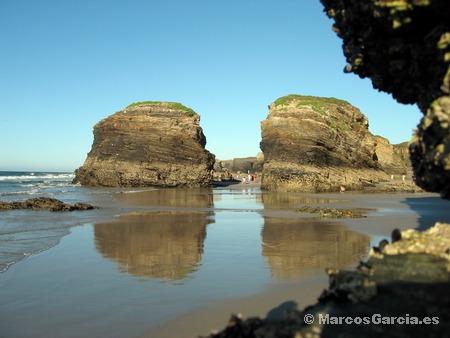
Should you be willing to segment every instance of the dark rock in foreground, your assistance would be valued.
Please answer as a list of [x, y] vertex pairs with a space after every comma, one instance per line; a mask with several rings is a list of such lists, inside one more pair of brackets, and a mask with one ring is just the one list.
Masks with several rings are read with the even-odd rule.
[[212, 173], [215, 157], [205, 149], [206, 139], [200, 126], [200, 116], [188, 108], [178, 103], [166, 102], [142, 102], [133, 104], [101, 121], [94, 126], [94, 141], [91, 149], [82, 167], [76, 170], [74, 183], [90, 186], [127, 187], [208, 187], [212, 179]]
[[343, 41], [343, 51], [347, 61], [346, 72], [352, 72], [363, 78], [370, 78], [375, 89], [381, 90], [391, 94], [398, 102], [406, 104], [417, 104], [424, 115], [410, 144], [411, 161], [416, 175], [416, 183], [425, 190], [432, 192], [438, 192], [445, 198], [450, 199], [450, 26], [450, 0], [404, 0], [392, 1], [382, 0], [378, 1], [368, 0], [321, 0], [327, 14], [334, 22], [333, 29]]
[[88, 210], [96, 209], [97, 207], [90, 205], [90, 204], [78, 202], [72, 205], [71, 204], [67, 204], [59, 200], [53, 198], [43, 197], [36, 198], [32, 198], [28, 199], [23, 202], [6, 202], [0, 201], [0, 210], [28, 209], [33, 210], [63, 211]]
[[376, 337], [390, 336], [401, 337], [423, 336], [447, 337], [450, 330], [450, 292], [450, 224], [437, 223], [435, 226], [424, 232], [408, 230], [401, 233], [397, 230], [393, 232], [393, 240], [391, 244], [382, 242], [373, 251], [369, 260], [361, 263], [356, 271], [327, 270], [330, 277], [329, 288], [322, 293], [316, 304], [299, 311], [295, 302], [287, 302], [268, 312], [267, 318], [251, 318], [245, 319], [240, 315], [233, 315], [228, 325], [222, 332], [211, 334], [209, 338], [248, 337]]

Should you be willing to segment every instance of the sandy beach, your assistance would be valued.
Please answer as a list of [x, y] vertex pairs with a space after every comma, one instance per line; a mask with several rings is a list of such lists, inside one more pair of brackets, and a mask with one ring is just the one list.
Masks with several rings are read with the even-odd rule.
[[[286, 301], [295, 301], [300, 309], [313, 303], [328, 284], [328, 278], [323, 271], [328, 267], [351, 268], [367, 256], [371, 246], [390, 236], [394, 227], [403, 230], [409, 228], [423, 229], [431, 226], [437, 221], [450, 221], [448, 203], [434, 194], [384, 194], [346, 193], [310, 194], [262, 192], [257, 184], [249, 183], [214, 189], [169, 189], [142, 191], [77, 190], [83, 199], [101, 207], [89, 214], [70, 214], [74, 222], [81, 222], [55, 246], [33, 255], [14, 265], [0, 275], [0, 336], [11, 337], [80, 337], [195, 337], [225, 326], [231, 314], [240, 313], [245, 316], [265, 316], [268, 311]], [[313, 214], [298, 213], [297, 209], [305, 204], [363, 211], [367, 217], [355, 219], [322, 219]], [[14, 213], [8, 215], [12, 221]]]
[[265, 317], [268, 311], [280, 305], [285, 302], [293, 301], [301, 308], [314, 303], [324, 288], [328, 287], [328, 277], [324, 275], [313, 275], [291, 283], [277, 283], [269, 287], [263, 292], [258, 294], [240, 298], [226, 299], [209, 306], [185, 313], [147, 333], [141, 337], [161, 338], [170, 337], [188, 337], [192, 338], [200, 336], [206, 336], [209, 332], [224, 328], [227, 324], [228, 320], [232, 314], [241, 314], [247, 317], [256, 316]]
[[[381, 240], [385, 238], [389, 239], [393, 229], [405, 230], [411, 228], [425, 230], [437, 222], [445, 221], [450, 222], [449, 202], [441, 199], [437, 194], [424, 193], [416, 194], [405, 193], [379, 194], [357, 193], [350, 192], [343, 194], [328, 193], [320, 194], [299, 194], [306, 197], [317, 198], [333, 202], [328, 202], [326, 207], [365, 210], [367, 217], [358, 219], [338, 219], [333, 222], [344, 224], [349, 229], [369, 235], [371, 239], [371, 245], [375, 245]], [[223, 329], [232, 314], [241, 314], [246, 317], [259, 316], [264, 318], [268, 311], [286, 302], [294, 301], [300, 310], [315, 303], [320, 294], [328, 285], [328, 276], [323, 272], [296, 280], [289, 283], [274, 283], [262, 292], [251, 296], [224, 300], [182, 315], [148, 332], [144, 337], [160, 338], [173, 336], [180, 337], [196, 337], [200, 335], [205, 336], [211, 331]], [[289, 219], [297, 217], [305, 217], [305, 215], [300, 215], [293, 210], [273, 209], [261, 209], [262, 215], [284, 219]], [[239, 189], [240, 185], [235, 185], [230, 189]]]

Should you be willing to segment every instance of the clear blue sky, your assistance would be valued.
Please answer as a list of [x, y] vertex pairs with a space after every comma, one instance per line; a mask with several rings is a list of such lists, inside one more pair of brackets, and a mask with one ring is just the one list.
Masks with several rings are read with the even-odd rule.
[[344, 74], [345, 59], [342, 53], [340, 40], [331, 30], [332, 22], [325, 15], [319, 0], [18, 0], [0, 0], [0, 170], [60, 170], [71, 171], [82, 165], [92, 145], [94, 124], [133, 102], [146, 100], [179, 102], [195, 110], [201, 117], [201, 124], [207, 139], [207, 148], [220, 159], [254, 156], [260, 151], [260, 122], [266, 118], [269, 104], [281, 96], [295, 94], [334, 97], [346, 100], [360, 109], [369, 119], [371, 133], [387, 137], [393, 144], [408, 141], [421, 116], [416, 107], [400, 105], [388, 95], [374, 90], [369, 79], [362, 80], [354, 74]]

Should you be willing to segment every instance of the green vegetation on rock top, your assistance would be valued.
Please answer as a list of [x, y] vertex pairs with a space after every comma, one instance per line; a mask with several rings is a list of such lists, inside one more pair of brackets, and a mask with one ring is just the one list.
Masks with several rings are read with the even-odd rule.
[[142, 105], [159, 105], [164, 106], [170, 109], [185, 111], [189, 116], [194, 116], [198, 114], [190, 108], [187, 107], [179, 103], [175, 102], [152, 101], [143, 101], [141, 102], [136, 102], [129, 105], [125, 108], [125, 109], [134, 107]]
[[283, 105], [288, 104], [293, 101], [298, 101], [298, 105], [303, 105], [322, 106], [326, 104], [349, 104], [347, 101], [334, 98], [323, 97], [307, 96], [299, 95], [295, 94], [291, 94], [283, 97], [278, 98], [274, 103], [275, 106]]
[[297, 107], [306, 106], [310, 106], [313, 111], [322, 115], [326, 116], [327, 114], [324, 108], [327, 105], [332, 104], [336, 104], [340, 105], [344, 104], [348, 105], [349, 103], [347, 101], [334, 98], [321, 97], [309, 96], [305, 96], [294, 94], [290, 94], [292, 95], [285, 96], [278, 99], [274, 102], [274, 105], [277, 106], [290, 104], [291, 102], [295, 101]]
[[393, 144], [393, 147], [396, 148], [408, 148], [409, 146], [409, 142], [407, 141], [408, 142], [404, 142], [397, 144]]

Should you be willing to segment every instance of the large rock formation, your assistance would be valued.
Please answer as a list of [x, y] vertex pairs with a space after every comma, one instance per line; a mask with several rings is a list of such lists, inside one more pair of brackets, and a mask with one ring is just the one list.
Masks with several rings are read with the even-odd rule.
[[264, 156], [262, 152], [259, 152], [256, 157], [236, 158], [229, 160], [222, 160], [216, 161], [216, 171], [223, 171], [225, 170], [233, 172], [238, 172], [247, 173], [248, 171], [253, 172], [261, 172], [263, 166], [264, 160]]
[[344, 70], [357, 74], [362, 78], [369, 77], [372, 81], [374, 88], [390, 93], [400, 103], [417, 104], [425, 116], [421, 121], [410, 145], [411, 159], [416, 175], [416, 184], [431, 192], [440, 192], [444, 198], [450, 198], [450, 41], [450, 2], [446, 0], [399, 0], [395, 1], [383, 0], [378, 1], [368, 0], [321, 0], [329, 17], [335, 21], [333, 29], [343, 41], [343, 51], [348, 63]]
[[379, 164], [385, 172], [389, 174], [400, 175], [405, 175], [409, 173], [412, 169], [409, 157], [408, 144], [407, 142], [393, 145], [389, 141], [389, 140], [381, 136], [374, 136], [374, 140], [376, 143], [376, 151], [377, 159]]
[[376, 149], [377, 142], [368, 129], [368, 120], [359, 110], [347, 102], [332, 98], [323, 98], [295, 95], [290, 95], [278, 99], [269, 106], [269, 116], [261, 123], [262, 133], [262, 140], [260, 145], [265, 157], [262, 181], [262, 188], [274, 190], [320, 192], [325, 191], [338, 191], [340, 186], [350, 189], [362, 189], [366, 184], [388, 179], [387, 175], [381, 168], [377, 160]]
[[91, 149], [82, 167], [76, 170], [74, 182], [89, 186], [130, 187], [143, 187], [147, 186], [162, 187], [200, 187], [209, 186], [212, 178], [212, 171], [214, 164], [214, 156], [205, 149], [206, 139], [199, 124], [200, 116], [191, 110], [178, 103], [164, 102], [144, 102], [130, 105], [125, 109], [114, 114], [101, 121], [94, 126], [94, 141]]

